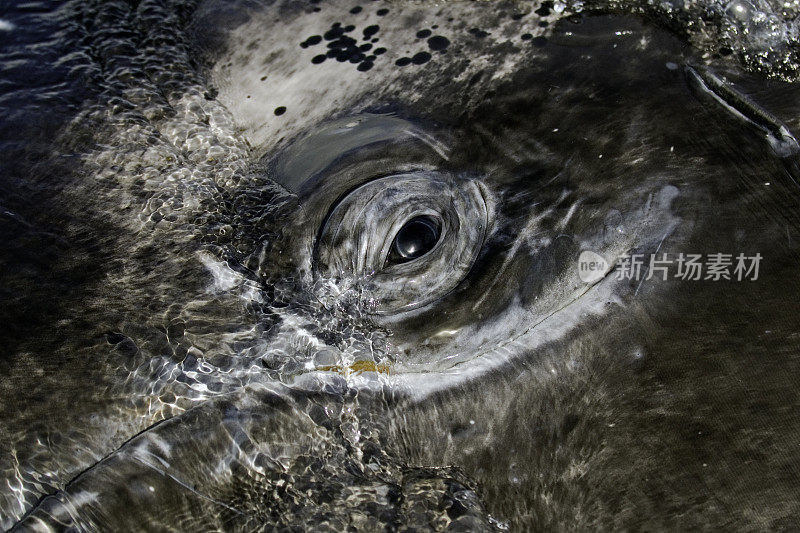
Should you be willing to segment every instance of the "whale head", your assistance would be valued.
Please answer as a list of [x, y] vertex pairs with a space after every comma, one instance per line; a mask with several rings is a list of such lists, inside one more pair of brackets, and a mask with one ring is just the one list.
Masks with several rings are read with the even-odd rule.
[[109, 530], [400, 529], [700, 529], [723, 523], [742, 530], [779, 529], [796, 522], [796, 424], [788, 421], [796, 408], [798, 172], [796, 87], [742, 71], [739, 61], [778, 74], [791, 67], [790, 47], [766, 45], [780, 33], [777, 14], [749, 23], [750, 3], [628, 5], [663, 24], [620, 13], [616, 2], [585, 14], [581, 2], [322, 3], [312, 2], [70, 2], [38, 21], [55, 35], [45, 44], [20, 31], [31, 7], [3, 34], [20, 55], [9, 56], [9, 72], [56, 56], [50, 90], [38, 87], [0, 132], [5, 164], [26, 178], [20, 194], [0, 196], [7, 249], [2, 264], [10, 355], [0, 360], [2, 432], [0, 526], [26, 530]]

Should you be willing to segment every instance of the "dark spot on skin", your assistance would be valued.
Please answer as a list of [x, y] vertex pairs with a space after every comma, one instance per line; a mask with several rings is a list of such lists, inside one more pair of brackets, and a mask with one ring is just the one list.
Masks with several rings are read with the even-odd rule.
[[397, 59], [395, 63], [395, 65], [402, 67], [409, 65], [412, 61], [412, 59], [408, 57], [402, 57], [398, 59]]
[[427, 62], [431, 59], [431, 53], [422, 51], [416, 54], [412, 57], [411, 61], [416, 65], [421, 65]]
[[349, 25], [343, 28], [344, 33], [347, 33], [352, 32], [355, 28], [355, 26], [353, 25]]
[[426, 38], [430, 36], [432, 32], [428, 29], [424, 29], [417, 32], [416, 35], [417, 38], [420, 39]]
[[523, 41], [531, 40], [532, 39], [532, 35], [530, 33], [526, 33], [520, 36]]
[[247, 95], [246, 98], [249, 99], [251, 98], [251, 95]]
[[318, 44], [322, 41], [322, 37], [318, 35], [316, 35], [308, 38], [304, 41], [299, 44], [303, 48], [307, 48], [308, 46], [312, 46]]
[[431, 50], [436, 51], [440, 51], [444, 50], [449, 46], [450, 42], [446, 37], [436, 35], [428, 39], [428, 45]]
[[480, 39], [487, 37], [489, 33], [478, 28], [473, 28], [469, 30], [469, 33]]
[[314, 64], [319, 64], [325, 61], [327, 57], [327, 56], [323, 54], [319, 54], [321, 55], [314, 56], [311, 61]]
[[280, 106], [276, 108], [275, 107], [274, 114], [277, 116], [283, 115], [286, 111], [286, 107], [284, 106]]
[[374, 62], [377, 57], [374, 55], [367, 55], [364, 61], [369, 62]]
[[549, 26], [549, 22], [545, 21], [540, 21], [538, 24], [539, 27], [545, 28]]
[[314, 7], [312, 11], [315, 12], [320, 12], [321, 10], [322, 9], [318, 7]]
[[[358, 63], [364, 60], [364, 52], [371, 49], [372, 45], [367, 43], [358, 47], [357, 40], [346, 35], [342, 35], [326, 44], [329, 49], [324, 57], [333, 58], [340, 62], [350, 61], [352, 63]], [[320, 63], [324, 61], [323, 56], [317, 56], [311, 61], [315, 63]], [[350, 26], [341, 29], [344, 31], [349, 31]]]
[[355, 48], [357, 42], [355, 39], [345, 36], [344, 36], [336, 40], [330, 42], [326, 47], [334, 49]]
[[362, 72], [366, 72], [372, 68], [374, 64], [370, 61], [364, 61], [358, 65], [357, 70]]
[[366, 40], [370, 38], [374, 35], [380, 30], [380, 26], [378, 25], [372, 25], [367, 27], [363, 29], [364, 40]]
[[387, 49], [383, 47], [378, 47], [380, 48], [377, 48], [372, 52], [376, 55], [380, 55], [384, 54], [387, 50]]
[[511, 17], [512, 19], [513, 20], [520, 20], [526, 15], [522, 14], [517, 13], [519, 14], [515, 14]]
[[343, 35], [344, 31], [340, 26], [335, 25], [323, 35], [324, 39], [328, 41], [334, 40], [339, 38]]
[[369, 41], [372, 43], [376, 43], [380, 40], [378, 38], [374, 38]]
[[539, 47], [543, 47], [547, 43], [547, 39], [543, 36], [539, 36], [533, 39], [532, 40], [532, 44], [535, 46]]
[[554, 5], [552, 1], [546, 0], [542, 3], [540, 8], [534, 11], [538, 15], [543, 16], [549, 16]]
[[354, 6], [349, 12], [352, 14], [357, 14], [361, 12], [362, 11], [362, 7], [360, 6]]
[[431, 26], [431, 29], [435, 30], [438, 29], [438, 25], [435, 25]]
[[265, 81], [267, 78], [266, 74], [264, 77], [263, 75], [260, 79], [260, 81]]
[[375, 13], [379, 16], [383, 16], [387, 14], [388, 14], [389, 10], [390, 9], [384, 8], [380, 9]]

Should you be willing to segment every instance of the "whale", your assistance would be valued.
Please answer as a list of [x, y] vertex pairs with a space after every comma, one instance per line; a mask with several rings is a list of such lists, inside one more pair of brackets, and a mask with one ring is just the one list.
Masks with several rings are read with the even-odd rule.
[[[53, 70], [53, 83], [9, 118], [0, 149], [15, 156], [8, 172], [26, 179], [2, 190], [6, 311], [7, 351], [0, 366], [3, 393], [0, 526], [13, 531], [382, 530], [789, 529], [796, 521], [797, 445], [798, 249], [797, 87], [789, 80], [764, 78], [770, 54], [753, 67], [753, 36], [735, 43], [749, 54], [714, 54], [670, 25], [644, 17], [634, 7], [591, 11], [556, 3], [158, 2], [72, 2], [30, 20], [23, 7], [3, 33], [41, 24], [59, 36], [43, 47], [37, 34], [7, 45], [30, 64]], [[744, 23], [734, 16], [702, 38]]]

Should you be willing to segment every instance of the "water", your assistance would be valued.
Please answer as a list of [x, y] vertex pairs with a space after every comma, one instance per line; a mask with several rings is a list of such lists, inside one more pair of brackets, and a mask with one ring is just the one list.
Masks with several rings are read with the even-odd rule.
[[[0, 218], [2, 283], [0, 381], [0, 527], [24, 530], [330, 530], [787, 529], [797, 522], [797, 249], [797, 104], [794, 5], [691, 3], [456, 4], [356, 4], [151, 2], [26, 3], [0, 6], [0, 109]], [[577, 257], [586, 248], [616, 260], [625, 253], [762, 253], [761, 275], [756, 281], [616, 280], [611, 274], [592, 286], [577, 280]], [[443, 228], [439, 246], [418, 260], [387, 268], [382, 260], [403, 220], [420, 214], [438, 218]], [[313, 61], [339, 38], [334, 23], [372, 48], [354, 59]]]

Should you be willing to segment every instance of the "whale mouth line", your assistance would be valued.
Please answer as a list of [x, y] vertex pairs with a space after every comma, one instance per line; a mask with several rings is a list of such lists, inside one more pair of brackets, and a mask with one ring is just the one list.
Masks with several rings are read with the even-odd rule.
[[[394, 388], [395, 393], [401, 393], [417, 402], [423, 400], [429, 396], [459, 384], [479, 378], [486, 373], [496, 370], [512, 362], [524, 353], [529, 353], [536, 348], [526, 345], [520, 350], [510, 350], [524, 338], [539, 332], [540, 328], [561, 315], [594, 292], [597, 296], [594, 300], [569, 316], [574, 317], [601, 313], [600, 304], [608, 304], [612, 290], [609, 286], [602, 295], [596, 294], [601, 290], [600, 286], [610, 281], [613, 270], [609, 270], [603, 277], [585, 286], [568, 301], [513, 337], [507, 339], [500, 345], [477, 352], [467, 360], [457, 361], [451, 366], [436, 371], [424, 368], [399, 370], [394, 363], [382, 364], [366, 361], [359, 361], [349, 364], [335, 365], [310, 369], [302, 375], [309, 377], [318, 377], [324, 381], [327, 376], [341, 376], [346, 378], [348, 387], [356, 389], [364, 388], [370, 389], [387, 385]], [[568, 328], [569, 332], [580, 325], [576, 321], [568, 320], [561, 324], [573, 324]], [[304, 389], [309, 386], [307, 380], [302, 380], [299, 388]], [[507, 352], [501, 358], [492, 358], [492, 354], [497, 354], [503, 351]], [[317, 390], [320, 386], [319, 382], [310, 388]], [[549, 339], [545, 339], [539, 346], [546, 345]], [[567, 334], [568, 330], [558, 333]]]
[[[437, 370], [420, 369], [401, 372], [390, 368], [386, 373], [387, 377], [380, 381], [397, 387], [398, 391], [405, 392], [416, 401], [420, 401], [433, 394], [453, 387], [459, 384], [477, 379], [512, 362], [524, 353], [535, 351], [530, 345], [521, 346], [521, 350], [512, 350], [521, 340], [539, 332], [541, 328], [556, 317], [563, 314], [577, 303], [592, 293], [600, 290], [599, 286], [612, 272], [608, 272], [602, 279], [586, 287], [567, 302], [539, 320], [515, 336], [507, 339], [500, 345], [477, 352], [469, 359], [458, 361], [448, 368]], [[599, 314], [603, 310], [586, 305], [582, 310], [587, 314]], [[373, 385], [373, 380], [358, 380], [348, 385]], [[610, 291], [606, 291], [606, 299], [600, 298], [591, 303], [598, 304], [600, 300], [607, 304]], [[506, 351], [503, 357], [493, 358], [491, 356]], [[579, 327], [579, 323], [574, 323], [568, 330]], [[431, 383], [428, 377], [438, 381]], [[547, 340], [538, 345], [545, 346]]]

